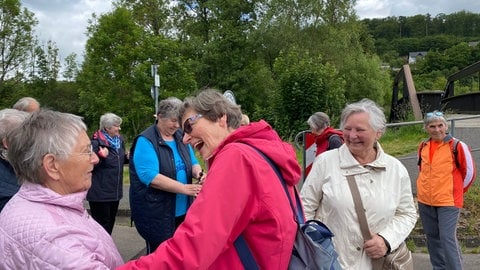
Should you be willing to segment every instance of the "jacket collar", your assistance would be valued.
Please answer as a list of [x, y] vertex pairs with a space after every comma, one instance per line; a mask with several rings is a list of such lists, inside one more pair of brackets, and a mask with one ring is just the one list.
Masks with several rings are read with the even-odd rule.
[[338, 149], [339, 153], [340, 163], [340, 168], [346, 171], [346, 175], [350, 175], [361, 174], [366, 173], [372, 171], [379, 171], [386, 170], [386, 164], [384, 158], [385, 154], [382, 148], [378, 142], [376, 144], [377, 151], [377, 155], [376, 159], [372, 162], [362, 166], [353, 156], [348, 148], [346, 144], [344, 144]]

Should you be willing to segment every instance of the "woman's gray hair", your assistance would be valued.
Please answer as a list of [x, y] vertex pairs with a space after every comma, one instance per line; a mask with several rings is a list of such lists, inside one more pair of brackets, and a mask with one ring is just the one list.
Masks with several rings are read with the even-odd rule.
[[7, 144], [8, 146], [7, 132], [19, 126], [29, 115], [29, 113], [15, 109], [4, 109], [0, 111], [0, 154], [1, 158], [6, 159], [8, 155], [6, 149], [3, 144], [3, 140], [7, 138]]
[[175, 97], [170, 97], [168, 98], [160, 101], [158, 105], [157, 115], [157, 119], [161, 118], [164, 119], [178, 119], [179, 117], [179, 111], [182, 105], [182, 101], [179, 99]]
[[222, 94], [218, 90], [208, 88], [200, 92], [194, 97], [187, 97], [184, 102], [179, 115], [179, 119], [181, 119], [187, 110], [192, 109], [198, 113], [203, 115], [203, 117], [211, 121], [215, 121], [225, 115], [227, 116], [227, 126], [236, 130], [240, 125], [242, 117], [242, 113], [241, 109], [239, 105], [234, 104], [230, 101]]
[[100, 118], [100, 123], [99, 123], [101, 131], [102, 130], [107, 128], [111, 128], [113, 126], [120, 126], [122, 122], [122, 118], [117, 115], [113, 113], [104, 113]]
[[15, 171], [20, 182], [30, 182], [40, 184], [44, 183], [44, 173], [42, 167], [43, 161], [43, 157], [48, 154], [55, 154], [60, 160], [65, 159], [71, 154], [73, 146], [77, 143], [78, 137], [82, 132], [86, 132], [87, 128], [81, 117], [71, 114], [48, 110], [44, 109], [33, 113], [19, 126], [9, 131], [7, 135], [8, 141], [8, 152], [9, 160]]
[[353, 103], [347, 105], [342, 112], [341, 118], [340, 129], [343, 130], [345, 122], [349, 116], [355, 113], [367, 113], [369, 116], [369, 122], [371, 127], [377, 132], [381, 132], [381, 134], [384, 134], [386, 130], [386, 120], [383, 108], [379, 106], [373, 101], [369, 99], [365, 98], [357, 102]]
[[30, 97], [22, 97], [11, 107], [14, 109], [16, 109], [22, 111], [28, 112], [32, 112], [31, 110], [32, 108], [30, 107], [35, 106], [33, 107], [38, 108], [40, 107], [40, 103], [34, 98]]
[[439, 121], [443, 122], [448, 128], [448, 123], [445, 117], [443, 112], [436, 110], [432, 112], [430, 112], [425, 114], [425, 116], [423, 120], [424, 124], [424, 128], [425, 128], [430, 124], [433, 122]]
[[308, 118], [307, 122], [310, 127], [312, 130], [313, 131], [319, 131], [319, 130], [327, 127], [330, 126], [330, 120], [328, 115], [323, 112], [316, 112]]

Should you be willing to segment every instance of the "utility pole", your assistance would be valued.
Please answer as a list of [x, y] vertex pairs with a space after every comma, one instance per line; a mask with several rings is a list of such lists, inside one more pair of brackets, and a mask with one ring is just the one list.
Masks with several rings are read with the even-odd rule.
[[154, 79], [154, 82], [151, 89], [151, 94], [155, 104], [155, 111], [154, 113], [156, 117], [156, 115], [158, 111], [158, 99], [159, 95], [160, 79], [159, 74], [158, 76], [157, 71], [158, 65], [154, 64], [152, 65], [151, 66], [151, 74]]

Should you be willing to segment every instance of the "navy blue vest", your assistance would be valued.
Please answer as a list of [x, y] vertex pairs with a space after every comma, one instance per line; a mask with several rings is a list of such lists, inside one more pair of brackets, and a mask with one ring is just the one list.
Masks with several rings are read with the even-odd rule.
[[[144, 131], [134, 139], [130, 152], [130, 161], [129, 165], [130, 181], [130, 197], [131, 217], [140, 235], [149, 242], [156, 242], [160, 243], [172, 236], [175, 230], [175, 210], [176, 194], [147, 186], [140, 181], [136, 172], [133, 157], [135, 151], [135, 147], [139, 136], [143, 136], [151, 142], [154, 147], [157, 157], [160, 162], [160, 173], [173, 179], [176, 179], [176, 172], [173, 152], [170, 147], [166, 144], [159, 132], [157, 127], [154, 125]], [[182, 141], [183, 136], [181, 131], [177, 130], [174, 135], [174, 139], [177, 145], [178, 150], [185, 164], [188, 182], [190, 185], [192, 182], [192, 164], [189, 149]]]
[[13, 167], [11, 166], [9, 162], [1, 158], [0, 159], [0, 212], [4, 206], [13, 195], [16, 194], [20, 187], [20, 185], [17, 180]]

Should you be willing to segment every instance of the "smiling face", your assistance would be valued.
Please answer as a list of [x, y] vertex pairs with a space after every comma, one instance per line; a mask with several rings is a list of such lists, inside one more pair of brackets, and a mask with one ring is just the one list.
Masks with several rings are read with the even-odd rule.
[[91, 143], [87, 134], [83, 130], [77, 138], [76, 143], [73, 147], [70, 155], [64, 159], [57, 161], [57, 169], [58, 167], [57, 178], [58, 184], [55, 191], [60, 194], [69, 194], [88, 190], [91, 185], [93, 166], [99, 162], [99, 158], [91, 149]]
[[114, 125], [108, 128], [105, 128], [106, 131], [109, 136], [114, 137], [118, 136], [120, 135], [120, 131], [121, 129], [120, 125]]
[[169, 138], [171, 138], [178, 129], [180, 126], [177, 118], [158, 118], [157, 126], [161, 134], [164, 138], [164, 139]]
[[358, 156], [362, 157], [366, 156], [374, 150], [374, 146], [376, 141], [381, 137], [381, 133], [374, 130], [371, 126], [369, 122], [369, 117], [368, 113], [362, 112], [358, 113], [354, 113], [349, 116], [344, 123], [343, 134], [345, 142], [353, 156]]
[[227, 126], [225, 115], [215, 121], [211, 121], [205, 117], [194, 117], [199, 114], [192, 110], [187, 110], [182, 117], [182, 125], [188, 120], [191, 127], [191, 133], [184, 133], [183, 142], [190, 145], [199, 152], [203, 159], [208, 159], [223, 140], [227, 137], [230, 132]]
[[437, 141], [441, 141], [447, 136], [447, 132], [448, 126], [444, 121], [440, 120], [435, 120], [426, 125], [425, 124], [425, 129], [428, 133], [432, 140]]

